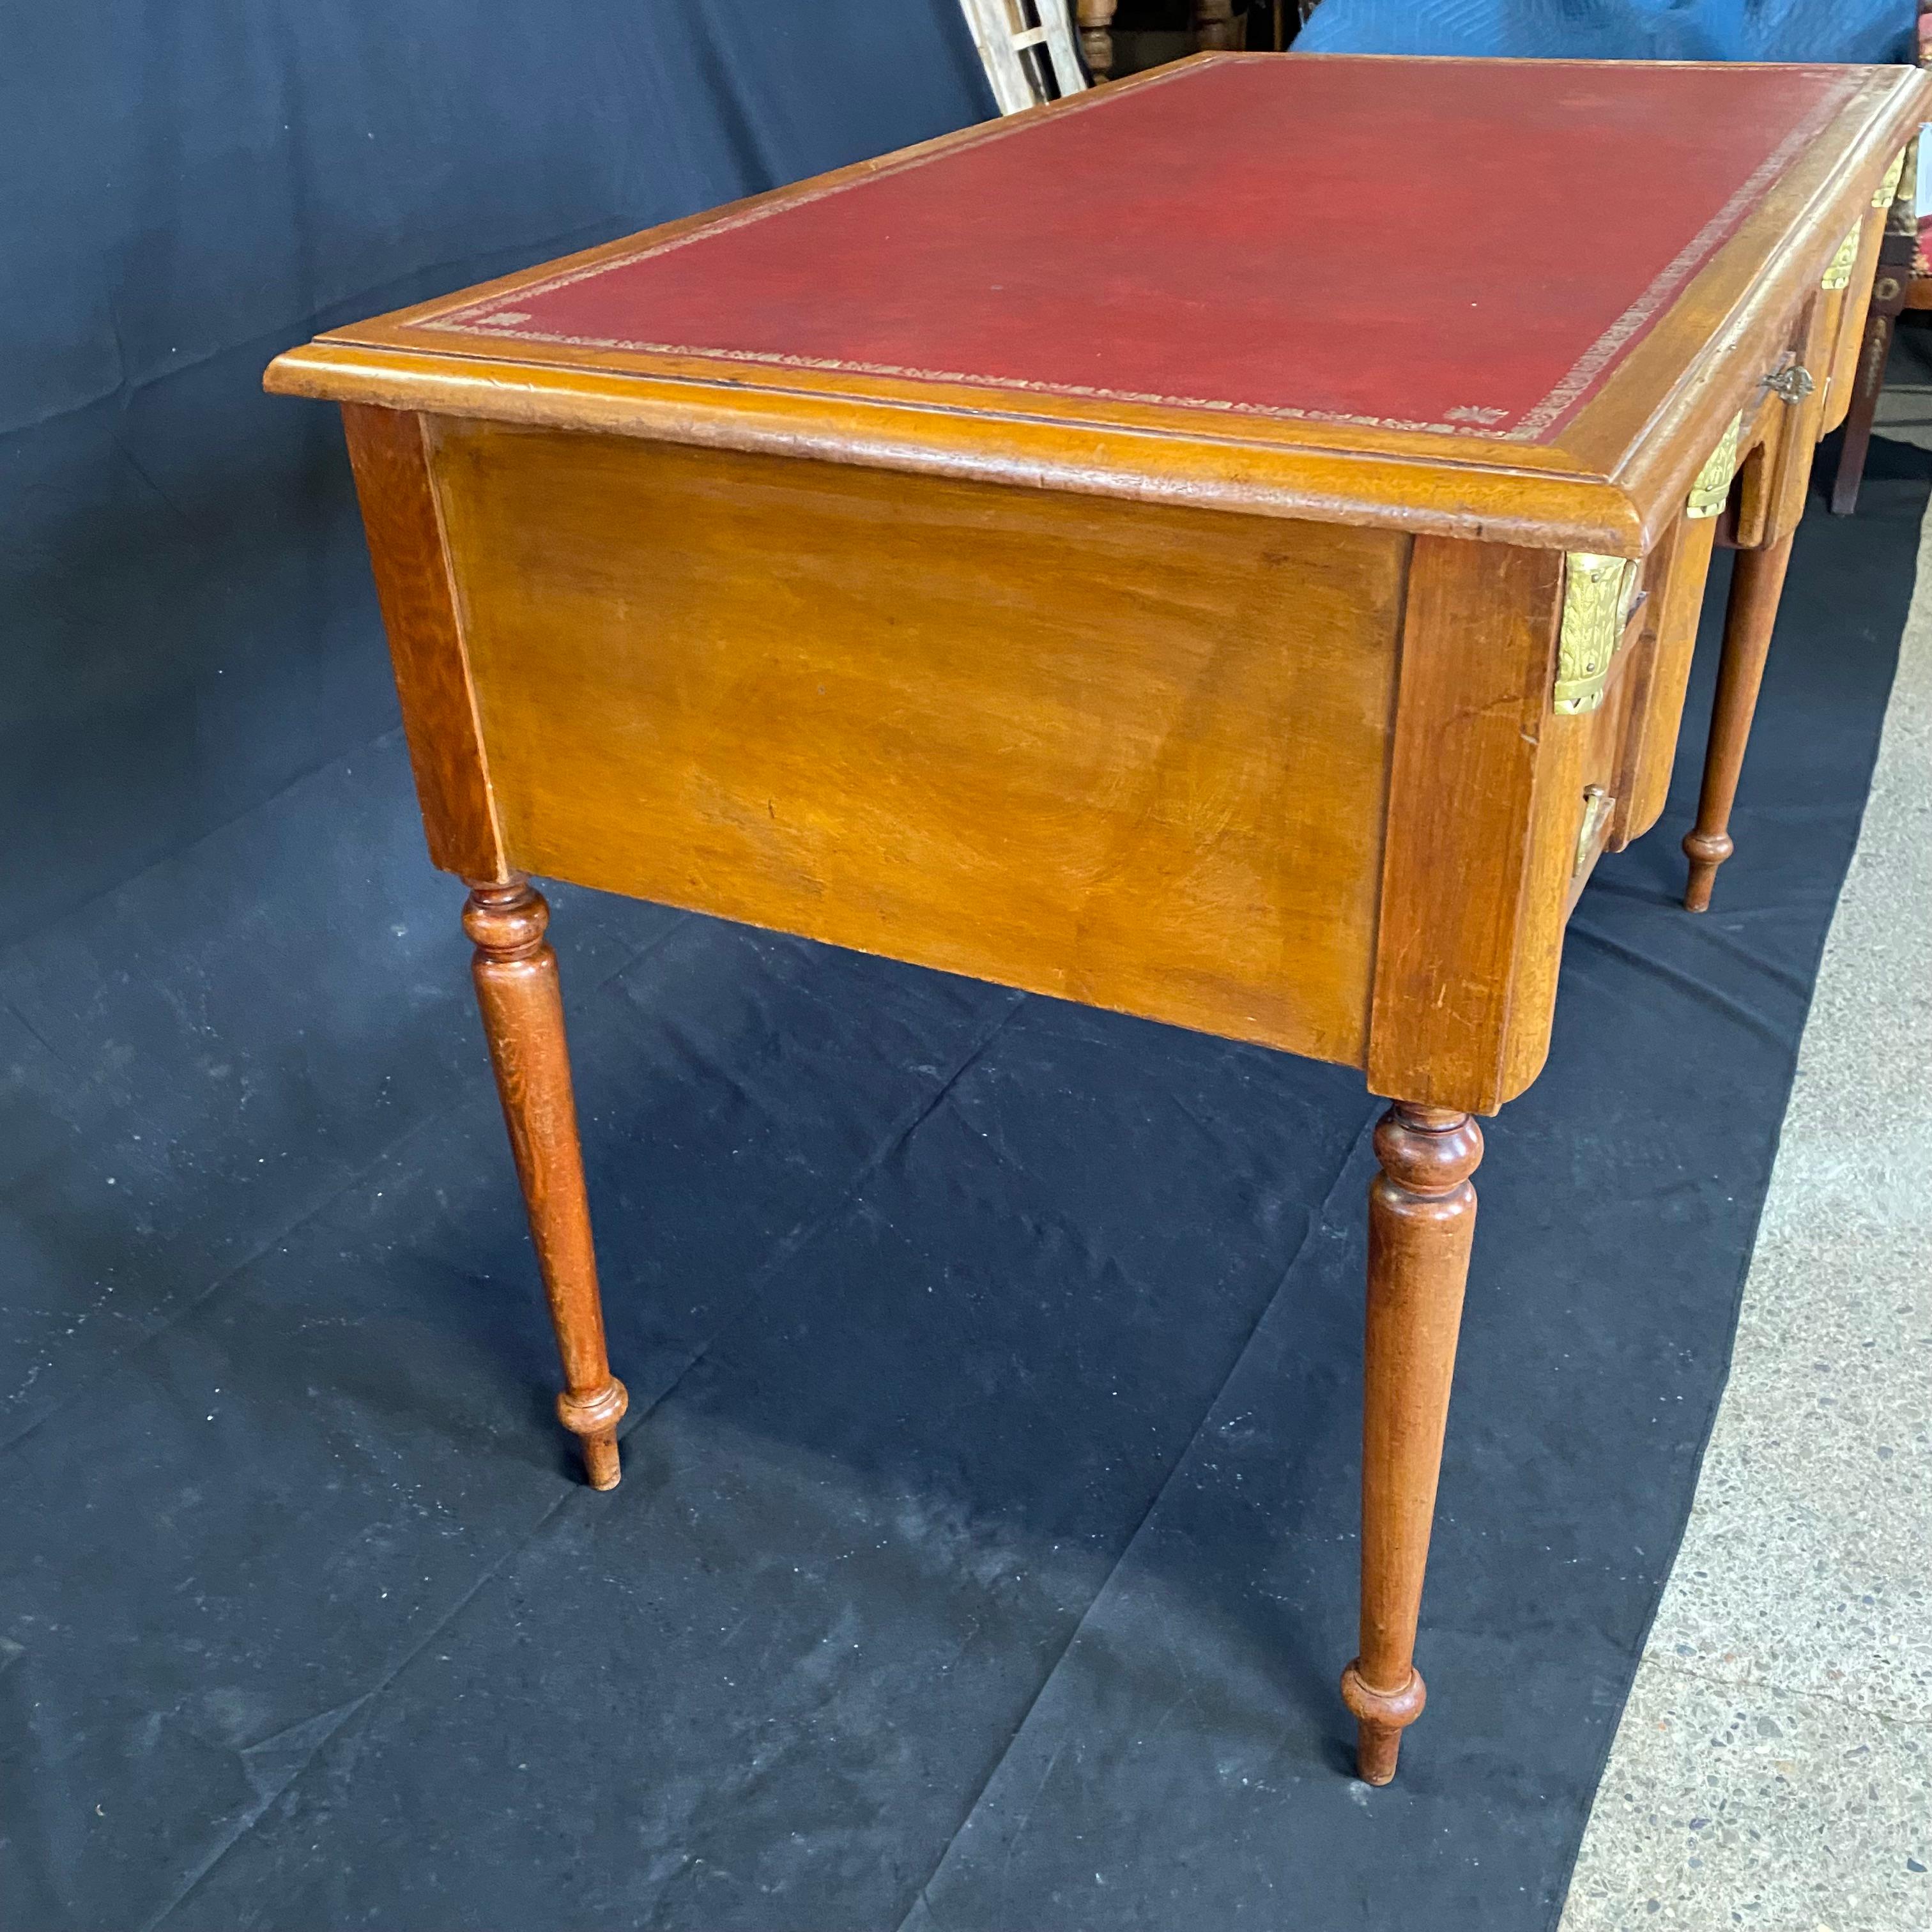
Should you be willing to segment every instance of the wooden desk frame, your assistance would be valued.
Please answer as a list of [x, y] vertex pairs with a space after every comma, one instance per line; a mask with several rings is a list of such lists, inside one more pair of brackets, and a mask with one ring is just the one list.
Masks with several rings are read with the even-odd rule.
[[[615, 1484], [625, 1392], [607, 1359], [556, 975], [533, 870], [1356, 1065], [1388, 1097], [1370, 1204], [1360, 1647], [1342, 1678], [1366, 1781], [1385, 1784], [1425, 1694], [1413, 1653], [1483, 1146], [1477, 1123], [1529, 1084], [1546, 1054], [1564, 923], [1598, 856], [1645, 831], [1662, 808], [1714, 534], [1741, 547], [1705, 805], [1692, 840], [1694, 900], [1730, 846], [1723, 826], [1814, 446], [1855, 357], [1882, 220], [1874, 197], [1924, 110], [1922, 76], [1875, 69], [1553, 442], [1448, 436], [567, 345], [521, 360], [475, 333], [427, 350], [420, 327], [478, 292], [335, 333], [274, 363], [268, 386], [342, 404], [433, 860], [466, 880], [477, 992], [566, 1372], [559, 1409], [599, 1489]], [[1293, 716], [1311, 768], [1245, 754], [1240, 719]], [[988, 650], [971, 600], [1000, 585], [1001, 649]], [[878, 748], [884, 719], [920, 752], [894, 764]], [[986, 864], [993, 837], [1031, 862]]]

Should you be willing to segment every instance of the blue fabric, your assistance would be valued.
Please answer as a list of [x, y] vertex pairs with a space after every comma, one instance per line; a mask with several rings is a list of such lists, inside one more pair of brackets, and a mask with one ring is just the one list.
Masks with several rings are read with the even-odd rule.
[[1508, 57], [1873, 62], [1909, 62], [1912, 58], [1912, 10], [1908, 0], [1325, 0], [1295, 42], [1298, 52]]

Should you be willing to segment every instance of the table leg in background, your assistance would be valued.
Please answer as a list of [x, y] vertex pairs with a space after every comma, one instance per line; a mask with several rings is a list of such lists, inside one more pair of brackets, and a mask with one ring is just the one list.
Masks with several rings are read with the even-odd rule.
[[1740, 550], [1736, 554], [1728, 604], [1723, 649], [1696, 821], [1682, 845], [1690, 862], [1684, 904], [1690, 911], [1708, 910], [1717, 868], [1735, 849], [1727, 829], [1790, 557], [1793, 534], [1790, 533], [1761, 549]]
[[1114, 62], [1111, 25], [1116, 10], [1117, 0], [1077, 0], [1077, 21], [1082, 54], [1095, 86], [1104, 84], [1110, 77]]
[[1875, 290], [1856, 368], [1853, 397], [1844, 424], [1844, 435], [1831, 496], [1832, 514], [1846, 516], [1856, 510], [1898, 314], [1902, 305], [1903, 283], [1894, 272], [1884, 272]]

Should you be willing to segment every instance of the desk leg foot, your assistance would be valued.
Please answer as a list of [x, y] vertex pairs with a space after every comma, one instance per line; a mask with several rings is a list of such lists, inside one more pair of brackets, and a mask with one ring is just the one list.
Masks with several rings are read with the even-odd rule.
[[581, 1439], [589, 1482], [599, 1490], [616, 1487], [620, 1472], [615, 1432], [628, 1405], [626, 1389], [611, 1374], [608, 1360], [555, 954], [545, 939], [549, 908], [525, 879], [502, 884], [472, 884], [464, 914], [464, 928], [476, 947], [472, 968], [488, 1042], [567, 1384], [557, 1402], [560, 1420]]
[[1402, 1731], [1421, 1713], [1426, 1694], [1413, 1654], [1476, 1206], [1471, 1176], [1483, 1154], [1481, 1131], [1467, 1113], [1396, 1102], [1381, 1120], [1374, 1140], [1382, 1171], [1370, 1186], [1364, 1413], [1360, 1653], [1342, 1673], [1342, 1697], [1358, 1723], [1358, 1772], [1365, 1783], [1381, 1786], [1394, 1778]]
[[1793, 536], [1790, 533], [1762, 549], [1741, 550], [1736, 554], [1720, 663], [1696, 822], [1682, 843], [1690, 865], [1684, 904], [1694, 913], [1708, 910], [1718, 868], [1735, 850], [1727, 829], [1790, 557]]

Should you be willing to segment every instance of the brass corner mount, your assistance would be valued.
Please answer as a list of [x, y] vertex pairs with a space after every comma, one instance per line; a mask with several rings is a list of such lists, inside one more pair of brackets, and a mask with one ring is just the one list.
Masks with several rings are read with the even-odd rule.
[[1694, 519], [1716, 517], [1724, 507], [1737, 466], [1742, 427], [1742, 412], [1732, 417], [1719, 442], [1693, 481], [1686, 506], [1685, 515]]
[[1567, 554], [1559, 635], [1558, 668], [1552, 701], [1558, 714], [1576, 715], [1594, 711], [1603, 702], [1607, 678], [1622, 637], [1640, 566], [1632, 560], [1580, 552]]

